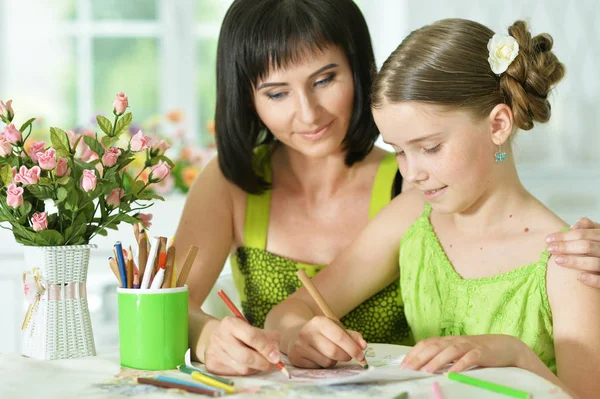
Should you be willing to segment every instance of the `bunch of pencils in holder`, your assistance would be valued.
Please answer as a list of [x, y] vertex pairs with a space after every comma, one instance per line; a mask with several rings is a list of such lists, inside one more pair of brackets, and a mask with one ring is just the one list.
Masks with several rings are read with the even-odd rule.
[[145, 230], [138, 225], [134, 223], [134, 231], [137, 253], [137, 265], [134, 259], [133, 251], [130, 245], [128, 251], [124, 249], [121, 242], [117, 241], [113, 248], [114, 257], [109, 257], [109, 265], [118, 281], [121, 288], [142, 289], [153, 289], [183, 287], [193, 264], [198, 250], [197, 246], [191, 246], [178, 276], [175, 263], [176, 249], [172, 238], [167, 244], [167, 238], [162, 236], [154, 237], [152, 244]]

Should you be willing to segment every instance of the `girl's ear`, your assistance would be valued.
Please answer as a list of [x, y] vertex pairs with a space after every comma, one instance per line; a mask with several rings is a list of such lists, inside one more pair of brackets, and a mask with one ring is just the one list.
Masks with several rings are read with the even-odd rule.
[[490, 113], [489, 118], [491, 125], [491, 138], [495, 145], [502, 145], [509, 139], [512, 133], [514, 124], [512, 109], [507, 104], [498, 104]]

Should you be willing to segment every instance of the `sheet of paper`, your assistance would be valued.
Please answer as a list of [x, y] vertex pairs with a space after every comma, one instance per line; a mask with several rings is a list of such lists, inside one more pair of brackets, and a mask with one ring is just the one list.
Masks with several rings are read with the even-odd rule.
[[288, 384], [333, 385], [401, 381], [430, 377], [434, 374], [402, 369], [399, 366], [405, 354], [404, 348], [392, 345], [382, 344], [370, 344], [365, 355], [370, 368], [366, 369], [356, 362], [341, 363], [330, 369], [301, 369], [290, 365], [288, 358], [282, 355], [282, 360], [293, 378], [288, 379], [282, 374], [278, 372], [258, 375], [253, 378]]

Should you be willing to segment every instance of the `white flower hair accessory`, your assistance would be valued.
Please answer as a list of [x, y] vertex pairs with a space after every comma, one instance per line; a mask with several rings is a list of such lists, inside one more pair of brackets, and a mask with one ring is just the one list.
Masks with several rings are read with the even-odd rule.
[[508, 35], [495, 33], [488, 43], [489, 56], [488, 61], [492, 70], [495, 74], [499, 75], [506, 71], [509, 66], [519, 53], [519, 45], [513, 37]]

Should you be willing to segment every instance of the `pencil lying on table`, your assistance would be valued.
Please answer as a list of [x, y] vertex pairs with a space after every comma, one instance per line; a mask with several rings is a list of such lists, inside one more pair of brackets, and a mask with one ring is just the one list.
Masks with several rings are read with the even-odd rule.
[[[317, 304], [326, 317], [330, 319], [340, 326], [341, 326], [348, 336], [352, 338], [343, 326], [341, 322], [333, 312], [323, 297], [314, 285], [311, 280], [303, 269], [299, 269], [296, 274], [299, 278], [303, 284], [306, 288], [313, 299]], [[368, 368], [368, 363], [365, 359], [359, 362], [365, 369]]]
[[[217, 293], [219, 296], [236, 317], [250, 324], [249, 322], [233, 303], [227, 295], [223, 290], [219, 290]], [[289, 371], [285, 368], [284, 364], [280, 361], [276, 365], [281, 372], [289, 378], [291, 378]]]

